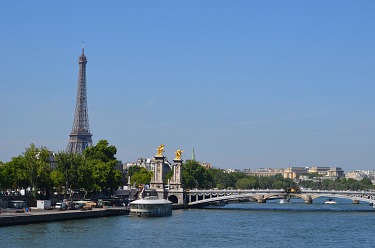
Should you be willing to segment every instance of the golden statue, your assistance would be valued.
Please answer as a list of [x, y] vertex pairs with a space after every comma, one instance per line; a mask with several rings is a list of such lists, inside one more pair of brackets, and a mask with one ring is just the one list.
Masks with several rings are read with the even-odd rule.
[[175, 156], [175, 160], [181, 160], [181, 158], [183, 150], [178, 150], [175, 152], [176, 158]]
[[163, 144], [159, 145], [159, 147], [157, 148], [157, 152], [156, 156], [159, 157], [163, 157], [164, 148], [164, 144]]

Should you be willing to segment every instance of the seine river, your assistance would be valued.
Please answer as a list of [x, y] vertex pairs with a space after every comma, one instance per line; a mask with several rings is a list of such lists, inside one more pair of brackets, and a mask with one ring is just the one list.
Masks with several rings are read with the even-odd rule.
[[124, 216], [81, 220], [7, 227], [0, 228], [0, 247], [49, 247], [53, 248], [66, 247], [170, 247], [178, 248], [191, 247], [333, 247], [375, 247], [375, 209], [364, 203], [353, 205], [350, 201], [336, 199], [337, 205], [323, 205], [324, 199], [318, 199], [311, 205], [292, 199], [292, 203], [286, 204], [281, 204], [276, 201], [263, 204], [249, 202], [245, 203], [234, 203], [221, 207], [205, 209], [175, 210], [171, 217], [153, 218], [143, 218]]

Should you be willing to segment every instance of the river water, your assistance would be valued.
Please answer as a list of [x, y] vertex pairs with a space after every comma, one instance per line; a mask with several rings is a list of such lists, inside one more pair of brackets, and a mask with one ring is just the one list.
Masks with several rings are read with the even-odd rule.
[[174, 210], [172, 217], [150, 218], [142, 218], [127, 216], [123, 216], [80, 220], [6, 227], [0, 227], [0, 247], [113, 247], [173, 247], [177, 248], [192, 247], [350, 247], [375, 247], [375, 210], [366, 203], [355, 205], [350, 201], [337, 199], [337, 205], [324, 205], [324, 199], [318, 199], [312, 204], [304, 204], [301, 200], [292, 199], [292, 203], [286, 204], [279, 204], [277, 200], [263, 204], [249, 202], [245, 203], [232, 203], [222, 207], [213, 207], [202, 209]]

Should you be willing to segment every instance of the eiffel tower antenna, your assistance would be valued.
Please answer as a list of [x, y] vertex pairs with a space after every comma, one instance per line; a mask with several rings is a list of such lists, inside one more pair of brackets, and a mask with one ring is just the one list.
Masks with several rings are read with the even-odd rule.
[[78, 60], [79, 66], [78, 86], [77, 91], [76, 105], [73, 126], [70, 136], [69, 142], [66, 149], [67, 153], [82, 154], [84, 150], [88, 147], [92, 146], [92, 134], [90, 133], [89, 124], [88, 113], [87, 98], [86, 75], [86, 70], [87, 58], [84, 53], [84, 43], [82, 43], [82, 53]]

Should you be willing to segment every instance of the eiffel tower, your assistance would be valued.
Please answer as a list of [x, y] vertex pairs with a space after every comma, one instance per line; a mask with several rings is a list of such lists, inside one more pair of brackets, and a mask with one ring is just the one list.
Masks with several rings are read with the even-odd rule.
[[86, 76], [86, 70], [87, 58], [84, 54], [84, 47], [82, 47], [82, 53], [78, 60], [79, 66], [79, 72], [77, 93], [76, 104], [73, 126], [66, 152], [71, 153], [77, 154], [82, 154], [84, 150], [88, 147], [92, 146], [92, 134], [90, 133], [88, 115], [87, 99]]

